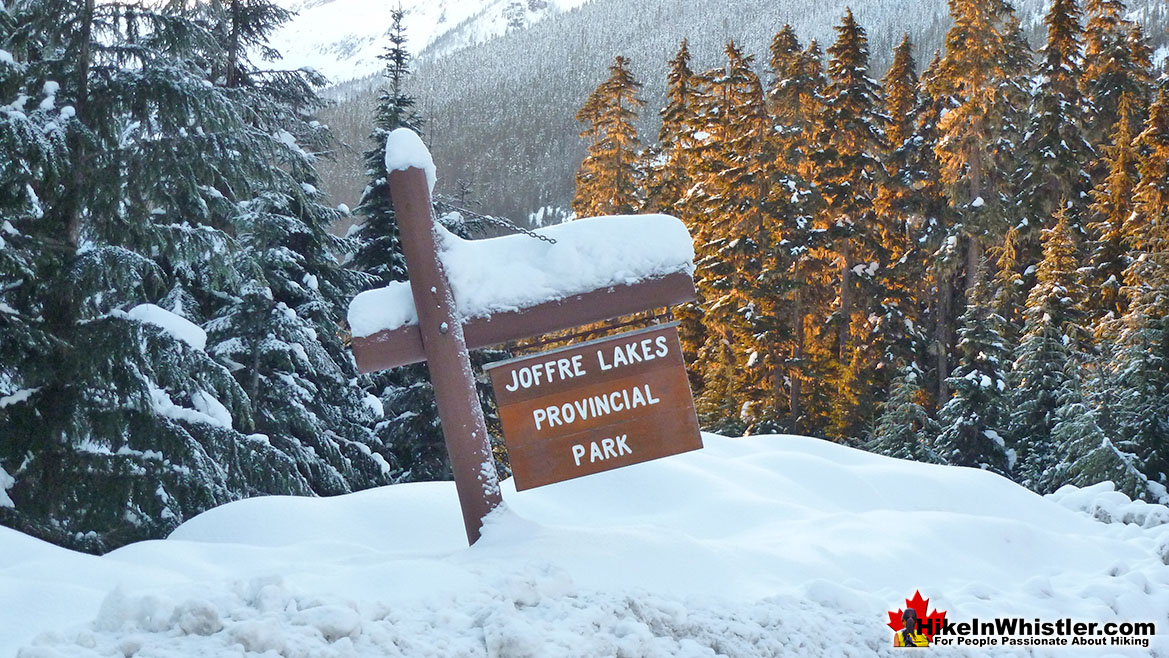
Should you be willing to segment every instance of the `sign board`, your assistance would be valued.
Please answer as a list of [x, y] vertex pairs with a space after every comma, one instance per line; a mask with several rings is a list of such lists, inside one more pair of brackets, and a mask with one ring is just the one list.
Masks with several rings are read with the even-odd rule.
[[675, 322], [485, 366], [491, 378], [518, 491], [702, 448], [700, 434]]

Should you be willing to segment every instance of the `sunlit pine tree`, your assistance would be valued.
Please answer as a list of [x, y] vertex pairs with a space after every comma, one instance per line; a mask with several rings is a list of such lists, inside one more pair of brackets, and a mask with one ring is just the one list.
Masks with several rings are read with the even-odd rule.
[[863, 342], [872, 328], [865, 325], [875, 302], [886, 297], [877, 275], [881, 273], [881, 244], [888, 231], [873, 208], [883, 173], [881, 156], [885, 148], [881, 127], [883, 120], [879, 110], [878, 85], [868, 74], [869, 57], [867, 35], [849, 10], [836, 28], [837, 40], [829, 50], [829, 82], [824, 95], [824, 107], [818, 143], [821, 150], [812, 158], [817, 165], [816, 182], [826, 204], [818, 224], [829, 233], [837, 260], [837, 282], [838, 302], [833, 311], [832, 322], [837, 331], [835, 349], [839, 360], [838, 403], [833, 414], [837, 436], [858, 436], [861, 426], [863, 408], [870, 408], [865, 402], [872, 394], [871, 363], [854, 352], [854, 336]]
[[935, 149], [942, 167], [942, 176], [957, 222], [952, 228], [953, 237], [961, 241], [965, 252], [967, 287], [971, 286], [985, 247], [998, 242], [1010, 224], [1013, 194], [1008, 176], [1014, 169], [1011, 163], [1022, 128], [1018, 123], [1027, 95], [1025, 79], [1029, 69], [1030, 51], [1011, 6], [1003, 0], [948, 0], [953, 24], [946, 36], [946, 46], [937, 77], [939, 91], [952, 99], [953, 105], [939, 123], [940, 139]]
[[774, 136], [780, 156], [782, 173], [790, 183], [789, 210], [785, 217], [781, 244], [790, 267], [791, 289], [787, 306], [792, 334], [790, 356], [787, 360], [788, 398], [788, 429], [793, 432], [810, 432], [809, 418], [824, 415], [819, 413], [808, 413], [806, 399], [810, 396], [821, 403], [813, 402], [812, 407], [826, 408], [828, 395], [816, 390], [829, 386], [825, 370], [817, 366], [809, 356], [809, 343], [814, 340], [819, 318], [834, 295], [831, 279], [832, 258], [826, 234], [815, 230], [814, 220], [821, 207], [819, 195], [813, 184], [814, 164], [812, 159], [822, 114], [822, 93], [827, 84], [820, 51], [814, 42], [803, 50], [791, 25], [786, 25], [772, 38], [769, 71], [773, 77], [766, 93], [774, 124]]
[[732, 42], [726, 46], [727, 65], [712, 81], [713, 97], [721, 104], [712, 106], [710, 133], [716, 145], [718, 168], [707, 169], [701, 196], [692, 199], [709, 224], [697, 283], [705, 302], [704, 326], [708, 337], [700, 353], [706, 388], [697, 401], [708, 418], [738, 415], [737, 421], [749, 427], [768, 422], [767, 429], [773, 430], [781, 409], [786, 410], [783, 361], [789, 330], [777, 310], [787, 292], [787, 267], [775, 246], [780, 230], [778, 222], [786, 198], [780, 190], [788, 189], [780, 176], [762, 84], [751, 68], [752, 60]]
[[1169, 480], [1169, 299], [1164, 292], [1169, 289], [1169, 91], [1161, 90], [1152, 106], [1144, 129], [1136, 139], [1140, 181], [1134, 193], [1135, 205], [1132, 220], [1135, 230], [1129, 234], [1132, 259], [1125, 273], [1124, 293], [1129, 303], [1119, 332], [1117, 353], [1112, 366], [1114, 386], [1118, 389], [1116, 417], [1118, 440], [1131, 446], [1140, 461], [1143, 472], [1152, 480], [1163, 484]]
[[573, 210], [578, 218], [605, 215], [631, 214], [639, 211], [643, 205], [641, 173], [638, 157], [640, 146], [636, 126], [639, 111], [645, 104], [639, 95], [642, 84], [633, 77], [628, 58], [619, 55], [609, 69], [609, 78], [597, 87], [577, 117], [585, 126], [581, 136], [592, 141], [577, 176], [578, 186], [572, 204]]
[[1134, 215], [1134, 192], [1139, 181], [1137, 166], [1138, 155], [1133, 143], [1140, 126], [1135, 121], [1137, 114], [1131, 109], [1132, 99], [1126, 94], [1119, 103], [1120, 119], [1115, 122], [1111, 143], [1103, 149], [1100, 168], [1108, 173], [1091, 192], [1092, 203], [1089, 209], [1088, 237], [1088, 260], [1085, 273], [1085, 286], [1094, 292], [1085, 303], [1097, 337], [1114, 336], [1114, 321], [1124, 315], [1128, 302], [1121, 292], [1126, 271], [1131, 264], [1130, 244], [1141, 239], [1143, 224], [1139, 215]]
[[[1114, 143], [1115, 123], [1122, 118], [1132, 121], [1131, 113], [1137, 113], [1142, 121], [1152, 93], [1152, 53], [1140, 25], [1124, 18], [1127, 10], [1123, 0], [1085, 0], [1084, 12], [1087, 19], [1084, 31], [1084, 66], [1081, 78], [1083, 94], [1089, 102], [1089, 116], [1086, 123], [1088, 139], [1097, 150]], [[1130, 102], [1127, 112], [1122, 109], [1122, 98], [1127, 94]], [[1097, 175], [1106, 175], [1101, 169]]]

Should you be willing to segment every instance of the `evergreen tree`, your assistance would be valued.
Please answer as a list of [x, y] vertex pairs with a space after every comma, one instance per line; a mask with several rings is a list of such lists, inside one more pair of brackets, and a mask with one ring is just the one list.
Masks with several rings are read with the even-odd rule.
[[397, 9], [391, 11], [392, 23], [388, 36], [390, 44], [380, 57], [386, 64], [383, 73], [385, 85], [379, 95], [374, 118], [374, 129], [370, 137], [373, 147], [365, 153], [366, 175], [370, 181], [363, 193], [356, 212], [362, 223], [353, 235], [360, 245], [348, 264], [375, 277], [379, 285], [407, 279], [404, 257], [401, 250], [397, 224], [388, 189], [388, 174], [385, 169], [386, 141], [389, 133], [398, 128], [406, 127], [421, 134], [423, 121], [416, 109], [417, 100], [407, 92], [406, 85], [410, 72], [411, 56], [405, 46], [404, 11]]
[[[818, 141], [822, 149], [814, 158], [818, 166], [817, 185], [826, 203], [820, 222], [831, 237], [838, 260], [838, 305], [834, 310], [833, 323], [838, 331], [835, 347], [841, 365], [840, 384], [850, 382], [853, 387], [849, 392], [859, 401], [871, 397], [873, 382], [867, 378], [871, 363], [868, 358], [854, 359], [854, 336], [871, 332], [873, 328], [863, 325], [872, 310], [865, 300], [885, 300], [888, 296], [879, 277], [892, 264], [887, 261], [888, 251], [881, 248], [883, 240], [895, 239], [895, 231], [882, 224], [874, 209], [883, 170], [880, 158], [885, 147], [881, 127], [884, 120], [879, 111], [878, 84], [868, 76], [868, 43], [866, 34], [848, 11], [837, 29], [838, 39], [829, 50], [829, 83], [825, 91], [824, 109]], [[860, 410], [847, 402], [849, 395], [840, 395], [841, 402], [834, 411], [836, 430], [840, 436], [856, 436], [861, 426]]]
[[33, 277], [45, 291], [35, 303], [39, 327], [52, 338], [51, 352], [21, 385], [27, 393], [0, 409], [0, 423], [12, 431], [0, 445], [0, 465], [17, 480], [9, 494], [16, 507], [0, 511], [0, 522], [48, 539], [96, 552], [138, 539], [161, 536], [183, 520], [214, 505], [255, 493], [311, 493], [293, 458], [269, 443], [247, 440], [236, 430], [250, 427], [254, 415], [249, 400], [227, 370], [204, 351], [200, 331], [184, 321], [199, 323], [218, 302], [221, 290], [238, 290], [243, 281], [241, 246], [233, 234], [238, 202], [279, 183], [282, 142], [229, 90], [206, 79], [223, 52], [214, 32], [195, 10], [55, 1], [16, 5], [14, 28], [1, 46], [20, 63], [24, 85], [44, 88], [41, 110], [59, 107], [60, 148], [70, 169], [48, 171], [52, 187], [37, 187], [36, 221], [13, 226], [39, 255]]
[[587, 126], [581, 136], [592, 140], [577, 176], [577, 191], [572, 205], [577, 217], [630, 214], [638, 211], [643, 206], [641, 174], [638, 167], [638, 151], [640, 146], [635, 123], [644, 102], [638, 95], [642, 85], [632, 75], [627, 57], [618, 56], [609, 69], [611, 76], [596, 89], [578, 115], [578, 120]]
[[878, 340], [879, 357], [887, 372], [893, 372], [893, 364], [917, 358], [926, 352], [927, 343], [921, 324], [923, 306], [919, 290], [929, 271], [928, 240], [923, 245], [919, 231], [927, 221], [919, 212], [926, 209], [925, 176], [921, 166], [922, 144], [909, 144], [918, 138], [922, 115], [929, 109], [922, 97], [922, 86], [917, 75], [912, 43], [906, 35], [895, 49], [893, 62], [882, 81], [882, 92], [885, 139], [888, 149], [883, 155], [886, 176], [882, 177], [876, 205], [880, 225], [884, 228], [879, 247], [884, 256], [878, 279], [885, 293], [873, 330]]
[[1056, 423], [1056, 412], [1061, 404], [1080, 384], [1068, 374], [1076, 371], [1071, 365], [1084, 363], [1080, 351], [1088, 336], [1081, 325], [1082, 313], [1079, 305], [1087, 293], [1078, 281], [1075, 239], [1064, 208], [1057, 213], [1055, 226], [1044, 234], [1044, 257], [1039, 267], [1037, 283], [1027, 298], [1024, 334], [1017, 349], [1013, 372], [1012, 409], [1009, 431], [1015, 440], [1019, 459], [1018, 480], [1035, 491], [1046, 492], [1053, 486], [1058, 456], [1052, 433]]
[[961, 319], [957, 349], [958, 363], [947, 382], [954, 394], [937, 413], [941, 432], [936, 441], [935, 452], [944, 462], [955, 465], [976, 467], [1006, 475], [1014, 466], [1014, 453], [1007, 446], [1003, 436], [1009, 414], [1007, 380], [1009, 369], [1009, 349], [1002, 337], [1003, 320], [991, 308], [987, 287], [979, 275], [970, 294], [969, 303]]
[[[387, 137], [395, 129], [406, 128], [421, 134], [424, 120], [416, 108], [417, 100], [406, 91], [412, 57], [405, 46], [404, 11], [391, 10], [392, 22], [387, 50], [380, 57], [384, 61], [383, 84], [374, 113], [374, 128], [370, 136], [372, 146], [365, 154], [367, 184], [356, 212], [363, 222], [352, 234], [359, 245], [349, 262], [350, 266], [372, 277], [371, 287], [408, 279], [396, 217], [391, 199], [385, 162]], [[451, 474], [433, 391], [426, 364], [415, 364], [363, 376], [363, 385], [380, 401], [384, 416], [374, 427], [380, 442], [390, 453], [399, 481], [424, 481], [449, 479]]]
[[[43, 327], [43, 307], [37, 294], [38, 242], [29, 232], [36, 232], [37, 222], [45, 216], [40, 195], [48, 195], [69, 169], [62, 127], [68, 120], [50, 99], [54, 86], [29, 89], [36, 81], [28, 79], [25, 64], [10, 57], [0, 57], [0, 104], [8, 109], [0, 117], [0, 151], [6, 155], [0, 167], [0, 333], [4, 338], [0, 343], [0, 399], [12, 403], [33, 389], [50, 364], [39, 357], [53, 351], [52, 339]], [[0, 49], [7, 45], [15, 28], [15, 21], [6, 8], [0, 6]]]
[[1134, 193], [1135, 204], [1130, 239], [1132, 259], [1125, 273], [1125, 295], [1129, 303], [1118, 338], [1119, 349], [1113, 368], [1114, 379], [1119, 390], [1116, 417], [1119, 441], [1131, 446], [1150, 480], [1163, 484], [1169, 480], [1169, 327], [1169, 301], [1164, 293], [1169, 287], [1169, 92], [1162, 90], [1152, 107], [1144, 129], [1136, 140], [1140, 181]]
[[238, 295], [225, 291], [210, 324], [211, 352], [232, 366], [233, 374], [250, 399], [255, 411], [251, 428], [292, 458], [316, 494], [334, 494], [388, 483], [390, 467], [378, 451], [384, 451], [371, 429], [378, 416], [379, 405], [369, 403], [357, 380], [351, 355], [338, 336], [342, 310], [367, 279], [341, 266], [334, 255], [348, 251], [351, 245], [327, 232], [341, 213], [325, 206], [316, 185], [315, 154], [327, 148], [329, 136], [310, 115], [325, 105], [315, 90], [325, 81], [319, 75], [301, 70], [283, 71], [261, 68], [249, 61], [248, 53], [259, 51], [271, 59], [278, 55], [266, 51], [266, 34], [289, 18], [288, 12], [264, 0], [232, 0], [215, 13], [215, 4], [207, 8], [217, 25], [224, 60], [215, 62], [216, 78], [238, 103], [247, 107], [253, 125], [276, 138], [280, 145], [275, 179], [252, 198], [240, 202], [233, 221], [236, 238], [243, 249], [237, 268], [247, 278]]
[[[1084, 34], [1084, 65], [1081, 79], [1083, 94], [1089, 102], [1090, 114], [1085, 124], [1089, 141], [1099, 150], [1112, 139], [1116, 132], [1115, 123], [1121, 119], [1133, 121], [1131, 113], [1140, 112], [1150, 99], [1152, 84], [1152, 59], [1150, 50], [1139, 25], [1125, 19], [1126, 8], [1122, 0], [1086, 0], [1085, 11], [1087, 18]], [[1122, 108], [1122, 98], [1129, 95], [1131, 104], [1126, 112]]]
[[1016, 248], [1022, 265], [1028, 267], [1038, 262], [1041, 255], [1039, 239], [1045, 218], [1053, 217], [1062, 199], [1068, 201], [1074, 232], [1083, 233], [1079, 223], [1091, 183], [1089, 169], [1095, 155], [1084, 135], [1084, 110], [1086, 103], [1080, 92], [1080, 72], [1082, 67], [1080, 11], [1076, 0], [1054, 0], [1044, 22], [1048, 28], [1047, 41], [1040, 53], [1039, 80], [1031, 103], [1029, 127], [1021, 144], [1022, 162], [1017, 175], [1020, 181], [1019, 201], [1025, 215], [1019, 225]]
[[[1052, 437], [1062, 460], [1056, 468], [1051, 489], [1067, 484], [1084, 487], [1107, 481], [1113, 482], [1117, 489], [1134, 500], [1138, 499], [1153, 503], [1164, 502], [1164, 487], [1149, 480], [1142, 471], [1137, 456], [1119, 446], [1101, 429], [1096, 409], [1082, 400], [1078, 391], [1073, 390], [1057, 411]], [[1075, 373], [1068, 373], [1074, 379]]]
[[1101, 168], [1108, 173], [1092, 191], [1092, 204], [1089, 210], [1091, 221], [1088, 226], [1089, 252], [1085, 284], [1089, 290], [1098, 291], [1086, 300], [1098, 337], [1110, 333], [1111, 323], [1123, 315], [1126, 309], [1125, 299], [1121, 292], [1125, 271], [1131, 263], [1128, 247], [1141, 231], [1139, 216], [1134, 216], [1133, 194], [1138, 182], [1137, 155], [1133, 143], [1138, 129], [1134, 125], [1135, 112], [1131, 110], [1131, 96], [1125, 95], [1120, 102], [1120, 119], [1116, 122], [1111, 144], [1104, 150]]
[[[939, 90], [940, 56], [936, 52], [921, 81], [918, 106], [912, 111], [915, 121], [912, 134], [895, 147], [888, 159], [890, 175], [882, 189], [880, 200], [885, 212], [897, 214], [904, 218], [909, 249], [902, 269], [901, 280], [911, 282], [915, 290], [922, 321], [915, 323], [916, 327], [928, 331], [930, 337], [918, 351], [928, 355], [928, 366], [922, 371], [935, 383], [928, 388], [937, 409], [950, 397], [945, 381], [950, 374], [949, 357], [955, 332], [955, 275], [960, 269], [960, 259], [953, 241], [947, 239], [953, 219], [941, 180], [940, 165], [935, 150], [939, 138], [938, 123], [950, 106], [950, 98]], [[909, 78], [904, 74], [897, 77], [905, 83]], [[893, 116], [888, 106], [885, 114]]]
[[903, 367], [895, 379], [866, 449], [893, 457], [931, 463], [941, 463], [940, 459], [930, 445], [937, 434], [936, 425], [920, 402], [924, 396], [922, 373], [913, 363]]
[[893, 61], [881, 83], [884, 114], [887, 119], [885, 130], [886, 141], [892, 154], [904, 153], [903, 147], [916, 131], [917, 114], [921, 109], [920, 94], [921, 86], [913, 53], [914, 45], [906, 33], [894, 51]]
[[940, 138], [936, 148], [947, 193], [959, 222], [952, 227], [952, 236], [965, 244], [967, 288], [971, 286], [985, 246], [996, 244], [1008, 226], [1008, 210], [1013, 196], [1007, 174], [1014, 169], [1009, 163], [1021, 132], [1018, 122], [1026, 92], [1023, 85], [1029, 62], [1029, 50], [1011, 6], [1003, 0], [948, 0], [953, 24], [946, 36], [946, 50], [940, 65], [938, 85], [940, 91], [953, 99], [953, 106], [939, 122]]
[[[812, 160], [822, 111], [822, 93], [827, 84], [823, 71], [821, 54], [815, 42], [803, 50], [791, 25], [785, 25], [775, 36], [771, 45], [770, 69], [773, 79], [767, 93], [774, 129], [775, 146], [781, 159], [779, 164], [780, 172], [790, 183], [790, 199], [783, 223], [783, 238], [779, 245], [790, 270], [789, 279], [791, 288], [786, 305], [790, 315], [791, 351], [787, 360], [788, 410], [787, 428], [793, 432], [810, 432], [809, 418], [820, 414], [806, 412], [806, 398], [826, 400], [830, 397], [817, 390], [831, 386], [823, 372], [809, 357], [809, 344], [814, 339], [815, 327], [810, 327], [833, 294], [830, 278], [824, 276], [831, 266], [827, 236], [815, 230], [814, 219], [820, 208], [819, 197], [813, 185], [815, 166]], [[827, 402], [812, 402], [812, 408], [825, 406]]]
[[1018, 230], [1014, 226], [1007, 231], [1002, 247], [998, 249], [994, 282], [994, 293], [992, 305], [994, 309], [1005, 321], [1004, 338], [1011, 344], [1017, 343], [1021, 328], [1024, 323], [1024, 313], [1028, 292], [1027, 280], [1022, 273], [1024, 268], [1019, 265], [1020, 257], [1018, 250]]
[[686, 156], [692, 140], [688, 128], [693, 122], [694, 74], [689, 65], [690, 57], [688, 41], [684, 38], [675, 57], [669, 62], [669, 72], [667, 78], [667, 104], [660, 112], [662, 123], [655, 148], [655, 161], [651, 163], [646, 192], [646, 210], [674, 215], [678, 213], [677, 205], [689, 187], [686, 175]]
[[697, 401], [707, 419], [734, 418], [760, 432], [776, 427], [781, 409], [786, 411], [784, 360], [789, 330], [777, 308], [786, 292], [787, 264], [780, 261], [781, 252], [775, 248], [787, 186], [781, 179], [761, 82], [751, 68], [752, 59], [731, 42], [726, 48], [727, 66], [712, 77], [706, 96], [705, 116], [711, 121], [706, 130], [710, 137], [702, 154], [701, 185], [694, 188], [689, 201], [702, 211], [706, 225], [699, 242], [701, 270], [696, 283], [706, 306], [703, 318], [707, 338], [698, 356], [705, 386]]

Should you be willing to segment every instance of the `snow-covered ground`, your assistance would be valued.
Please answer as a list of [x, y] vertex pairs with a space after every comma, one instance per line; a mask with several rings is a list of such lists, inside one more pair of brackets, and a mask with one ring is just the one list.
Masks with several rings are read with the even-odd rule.
[[[245, 651], [292, 657], [502, 657], [851, 656], [896, 655], [886, 621], [917, 589], [952, 620], [1000, 617], [1157, 622], [1159, 635], [1145, 648], [1038, 650], [1035, 655], [1169, 656], [1169, 530], [1165, 507], [1134, 505], [1103, 486], [1043, 498], [987, 472], [898, 461], [806, 437], [774, 436], [732, 439], [706, 434], [706, 449], [518, 494], [505, 482], [506, 509], [496, 513], [478, 544], [467, 549], [453, 485], [446, 483], [399, 485], [331, 499], [262, 497], [217, 508], [183, 525], [167, 540], [132, 545], [100, 558], [65, 551], [0, 527], [0, 656], [42, 657], [79, 656], [242, 656]], [[985, 652], [933, 647], [936, 655], [981, 655]], [[997, 649], [992, 655], [1024, 655], [1024, 650]]]

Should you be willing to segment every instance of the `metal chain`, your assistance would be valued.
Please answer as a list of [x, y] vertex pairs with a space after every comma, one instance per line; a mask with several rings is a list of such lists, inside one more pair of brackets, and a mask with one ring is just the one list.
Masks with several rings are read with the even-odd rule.
[[443, 195], [434, 195], [434, 205], [444, 212], [456, 212], [462, 215], [471, 217], [479, 223], [504, 229], [514, 233], [519, 233], [552, 244], [556, 244], [557, 240], [521, 226], [505, 218], [485, 215], [471, 211], [456, 205], [452, 199]]

